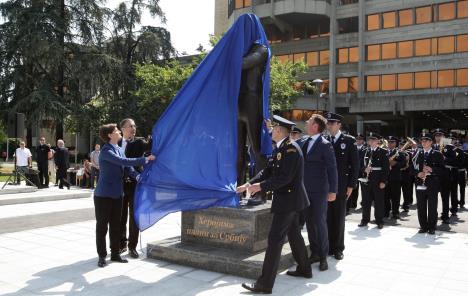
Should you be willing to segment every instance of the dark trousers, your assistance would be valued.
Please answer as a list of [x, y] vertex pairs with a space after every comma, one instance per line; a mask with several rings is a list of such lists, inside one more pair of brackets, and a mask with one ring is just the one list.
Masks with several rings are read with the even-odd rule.
[[39, 178], [40, 186], [48, 186], [49, 184], [48, 164], [48, 162], [46, 161], [44, 162], [39, 162], [37, 163], [39, 172]]
[[95, 183], [94, 181], [96, 178], [96, 183], [98, 182], [99, 178], [99, 169], [95, 168], [96, 167], [91, 167], [91, 171], [90, 184], [91, 188], [93, 188], [95, 187]]
[[450, 180], [449, 171], [445, 168], [443, 174], [441, 174], [439, 178], [440, 180], [440, 192], [442, 204], [442, 211], [441, 218], [443, 219], [447, 219], [449, 218], [450, 198]]
[[413, 204], [413, 195], [414, 181], [414, 177], [412, 176], [407, 176], [407, 178], [403, 178], [402, 180], [401, 187], [403, 195], [403, 204], [402, 208], [408, 210], [409, 206]]
[[371, 180], [367, 184], [362, 184], [362, 196], [363, 200], [362, 213], [362, 222], [367, 224], [370, 220], [370, 216], [372, 203], [374, 203], [374, 212], [375, 220], [377, 224], [383, 224], [384, 210], [384, 201], [385, 189], [380, 189], [379, 183]]
[[456, 168], [454, 169], [450, 169], [450, 201], [451, 205], [450, 212], [454, 214], [456, 214], [458, 210], [459, 201], [458, 198], [458, 169]]
[[116, 199], [105, 197], [94, 196], [96, 223], [96, 246], [99, 257], [103, 257], [107, 256], [106, 241], [106, 235], [109, 227], [110, 248], [112, 255], [119, 255], [120, 227], [120, 222], [122, 207], [122, 199]]
[[59, 184], [59, 188], [63, 188], [64, 185], [68, 187], [70, 186], [70, 184], [67, 180], [66, 177], [60, 176], [58, 178]]
[[459, 203], [462, 208], [465, 204], [465, 196], [466, 178], [466, 171], [459, 171], [458, 174], [458, 182], [460, 193], [460, 199]]
[[429, 188], [425, 190], [416, 190], [417, 206], [419, 224], [421, 229], [430, 230], [435, 230], [437, 222], [437, 212], [438, 194], [438, 190], [432, 190]]
[[[132, 249], [136, 249], [138, 241], [139, 230], [135, 222], [134, 215], [134, 195], [136, 187], [136, 182], [124, 182], [124, 192], [123, 205], [120, 228], [121, 233], [120, 240], [120, 244], [121, 248], [125, 248], [128, 240], [128, 248]], [[127, 219], [129, 222], [129, 235], [127, 240]]]
[[327, 221], [328, 229], [329, 249], [330, 253], [334, 254], [338, 252], [343, 252], [345, 248], [344, 241], [345, 225], [345, 221], [347, 200], [345, 194], [338, 192], [337, 196], [335, 201], [328, 203]]
[[347, 202], [347, 211], [349, 211], [349, 209], [353, 208], [353, 209], [357, 208], [357, 204], [359, 193], [359, 189], [360, 185], [358, 181], [357, 187], [353, 189], [352, 193], [348, 199]]
[[399, 215], [399, 211], [401, 195], [401, 182], [398, 180], [391, 180], [393, 181], [389, 181], [385, 189], [385, 216], [389, 216], [391, 211], [393, 216], [395, 216]]
[[[24, 175], [24, 176], [26, 175], [28, 171], [28, 167], [26, 166], [17, 166], [16, 169], [18, 173], [16, 176], [16, 183], [20, 185], [21, 179], [20, 173]], [[27, 182], [26, 183], [27, 185]]]
[[318, 256], [325, 259], [328, 254], [329, 250], [329, 245], [327, 225], [327, 197], [325, 193], [323, 197], [314, 197], [310, 199], [310, 206], [305, 209], [302, 214], [303, 216], [303, 220], [305, 221], [308, 234], [309, 245], [312, 255]]
[[298, 264], [297, 270], [301, 272], [311, 272], [311, 267], [308, 261], [307, 251], [301, 232], [299, 221], [299, 214], [296, 212], [287, 212], [285, 213], [274, 213], [271, 227], [268, 238], [268, 244], [265, 255], [262, 271], [262, 275], [258, 278], [257, 283], [260, 286], [267, 289], [271, 289], [273, 288], [279, 265], [281, 253], [286, 237], [288, 238], [294, 259]]

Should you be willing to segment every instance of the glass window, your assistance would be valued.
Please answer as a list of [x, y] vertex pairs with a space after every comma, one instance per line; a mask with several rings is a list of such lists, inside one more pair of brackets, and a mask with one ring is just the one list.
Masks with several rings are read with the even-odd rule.
[[416, 40], [415, 43], [415, 55], [418, 56], [426, 56], [431, 54], [431, 39], [423, 39], [419, 40]]
[[398, 89], [400, 90], [404, 90], [413, 89], [413, 73], [400, 73], [402, 74], [398, 74]]
[[280, 55], [275, 57], [282, 63], [286, 63], [288, 60], [288, 55]]
[[426, 7], [422, 7], [416, 8], [416, 22], [417, 24], [428, 23], [432, 21], [432, 11], [431, 6], [424, 6]]
[[378, 91], [380, 90], [379, 83], [379, 78], [381, 78], [377, 75], [373, 76], [367, 76], [366, 83], [366, 87], [367, 91]]
[[314, 51], [315, 52], [308, 52], [307, 55], [307, 65], [310, 66], [317, 66], [319, 65], [318, 60], [319, 55], [318, 52]]
[[243, 4], [243, 0], [236, 0], [235, 3], [235, 9], [243, 8], [244, 7]]
[[348, 48], [340, 48], [342, 49], [338, 49], [338, 62], [339, 64], [348, 63]]
[[437, 88], [437, 71], [431, 71], [431, 88]]
[[322, 50], [324, 51], [320, 51], [320, 65], [328, 65], [329, 63], [329, 50]]
[[453, 2], [448, 2], [450, 3], [439, 4], [438, 7], [438, 21], [447, 20], [455, 19], [455, 3]]
[[431, 84], [431, 73], [429, 72], [416, 72], [415, 75], [414, 80], [415, 88], [418, 89], [430, 88]]
[[350, 77], [348, 83], [348, 88], [349, 86], [348, 92], [357, 92], [359, 88], [358, 79], [358, 77]]
[[468, 51], [468, 34], [464, 34], [466, 35], [458, 35], [457, 38], [457, 52], [464, 52]]
[[350, 63], [354, 63], [359, 61], [359, 51], [358, 47], [351, 47], [353, 48], [349, 48], [349, 61]]
[[374, 14], [372, 15], [368, 15], [367, 18], [367, 30], [376, 30], [380, 29], [380, 15], [378, 14]]
[[457, 6], [457, 17], [459, 18], [463, 18], [468, 17], [468, 0], [463, 0], [465, 1], [458, 1]]
[[412, 57], [413, 55], [413, 41], [404, 41], [398, 43], [398, 56], [399, 58], [403, 58]]
[[371, 61], [376, 60], [380, 60], [380, 45], [378, 44], [376, 45], [368, 45], [367, 48], [367, 60]]
[[455, 40], [454, 36], [449, 36], [445, 37], [439, 37], [438, 40], [438, 54], [453, 53], [455, 48]]
[[296, 63], [301, 62], [305, 62], [305, 53], [297, 53], [293, 55], [293, 62]]
[[394, 74], [387, 74], [381, 76], [381, 90], [384, 91], [388, 91], [395, 90], [396, 82], [396, 75]]
[[382, 44], [382, 59], [392, 59], [396, 58], [396, 43], [389, 43], [385, 44]]
[[437, 55], [438, 53], [438, 38], [432, 38], [431, 41], [431, 51], [432, 55]]
[[444, 87], [450, 87], [454, 86], [454, 70], [440, 70], [442, 71], [438, 71], [438, 86], [439, 88]]
[[464, 68], [466, 69], [457, 69], [457, 86], [468, 86], [468, 68]]
[[394, 11], [390, 12], [383, 13], [383, 28], [392, 28], [396, 27], [396, 12]]
[[413, 25], [413, 10], [411, 9], [408, 9], [404, 10], [400, 10], [399, 13], [399, 26], [404, 26]]
[[250, 7], [252, 3], [252, 0], [244, 0], [244, 7]]
[[337, 93], [347, 93], [348, 91], [348, 78], [337, 78]]

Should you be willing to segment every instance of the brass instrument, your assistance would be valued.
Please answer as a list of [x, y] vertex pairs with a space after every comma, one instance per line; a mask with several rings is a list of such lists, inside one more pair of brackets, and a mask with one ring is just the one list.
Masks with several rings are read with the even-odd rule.
[[380, 148], [387, 149], [388, 147], [388, 141], [386, 139], [382, 139], [381, 141]]
[[[405, 144], [399, 151], [403, 152], [404, 151], [411, 145], [413, 145], [418, 144], [412, 138], [408, 137], [407, 138], [407, 142]], [[406, 158], [406, 163], [405, 167], [401, 168], [401, 170], [405, 170], [409, 167], [409, 163], [410, 159], [409, 154]]]

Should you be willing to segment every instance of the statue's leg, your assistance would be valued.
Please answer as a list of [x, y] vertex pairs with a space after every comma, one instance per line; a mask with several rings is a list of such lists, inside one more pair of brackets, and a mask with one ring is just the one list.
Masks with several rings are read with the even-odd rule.
[[240, 120], [238, 120], [238, 134], [237, 157], [237, 186], [239, 186], [245, 183], [246, 179], [246, 154], [247, 150], [246, 145], [247, 136], [247, 132], [245, 123]]

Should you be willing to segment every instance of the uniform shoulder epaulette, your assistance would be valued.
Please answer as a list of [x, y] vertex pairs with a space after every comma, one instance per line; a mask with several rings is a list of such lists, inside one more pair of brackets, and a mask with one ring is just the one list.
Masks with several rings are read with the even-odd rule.
[[357, 142], [356, 141], [355, 137], [351, 135], [345, 135], [345, 138], [347, 138], [353, 143]]

